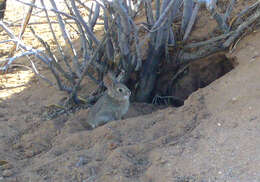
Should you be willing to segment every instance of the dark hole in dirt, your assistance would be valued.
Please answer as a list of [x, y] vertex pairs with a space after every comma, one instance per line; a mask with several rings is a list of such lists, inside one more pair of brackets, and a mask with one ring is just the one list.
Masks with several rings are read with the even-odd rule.
[[200, 88], [205, 87], [211, 83], [224, 75], [230, 71], [235, 67], [237, 63], [236, 64], [235, 58], [229, 58], [223, 53], [218, 53], [202, 59], [195, 61], [184, 67], [177, 70], [175, 66], [167, 65], [165, 69], [164, 68], [158, 77], [155, 89], [153, 93], [153, 97], [152, 102], [158, 105], [172, 105], [176, 107], [182, 106], [186, 98], [191, 94]]

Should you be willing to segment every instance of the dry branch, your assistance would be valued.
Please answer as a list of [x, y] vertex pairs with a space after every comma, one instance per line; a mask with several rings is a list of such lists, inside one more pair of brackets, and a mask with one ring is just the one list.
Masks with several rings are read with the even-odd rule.
[[[60, 90], [66, 90], [70, 95], [67, 101], [67, 104], [73, 100], [77, 103], [78, 99], [77, 95], [83, 79], [87, 76], [101, 86], [103, 77], [109, 68], [122, 77], [125, 82], [133, 72], [138, 76], [135, 85], [136, 92], [135, 99], [139, 101], [150, 101], [153, 96], [153, 92], [157, 79], [159, 66], [163, 64], [166, 58], [169, 63], [176, 64], [176, 71], [177, 75], [181, 70], [177, 71], [177, 68], [181, 63], [184, 68], [186, 64], [219, 51], [225, 50], [241, 36], [247, 29], [251, 25], [260, 18], [259, 1], [243, 11], [233, 19], [230, 15], [236, 0], [231, 0], [224, 14], [218, 13], [215, 1], [208, 1], [207, 7], [213, 17], [214, 17], [223, 33], [206, 41], [190, 43], [186, 43], [190, 36], [195, 23], [196, 18], [200, 10], [201, 3], [206, 1], [180, 0], [155, 0], [155, 12], [151, 0], [137, 0], [136, 5], [130, 0], [94, 0], [95, 5], [90, 8], [80, 0], [63, 0], [67, 8], [64, 13], [58, 9], [54, 0], [50, 0], [53, 8], [46, 8], [43, 0], [41, 0], [41, 6], [34, 5], [34, 0], [30, 3], [20, 0], [15, 0], [30, 7], [30, 9], [39, 9], [44, 11], [54, 42], [57, 47], [62, 60], [66, 64], [62, 64], [54, 55], [47, 42], [34, 32], [34, 35], [45, 49], [45, 52], [30, 48], [15, 36], [1, 21], [0, 25], [9, 35], [11, 39], [0, 42], [2, 44], [13, 41], [23, 52], [13, 57], [3, 61], [7, 64], [1, 69], [6, 69], [20, 56], [34, 55], [39, 59], [47, 64], [56, 80]], [[64, 40], [71, 54], [72, 60], [67, 58], [62, 47], [53, 24], [58, 22]], [[137, 11], [145, 11], [146, 21], [141, 25], [145, 25], [145, 35], [143, 36], [143, 27], [136, 24], [133, 18], [137, 13]], [[68, 28], [77, 33], [80, 39], [80, 50], [76, 50], [72, 41]], [[102, 39], [94, 33], [97, 23], [99, 19], [103, 21], [104, 26], [104, 30]], [[58, 19], [54, 21], [49, 15], [52, 11]], [[148, 49], [143, 49], [144, 43], [148, 43]], [[64, 82], [69, 80], [70, 86], [66, 86]], [[143, 62], [142, 54], [148, 55]], [[169, 51], [169, 46], [173, 47], [173, 53]], [[89, 101], [95, 96], [91, 95], [93, 97], [88, 97], [87, 103]], [[34, 62], [31, 60], [32, 67], [35, 67]], [[30, 21], [25, 21], [27, 25]], [[88, 12], [87, 16], [84, 12]], [[82, 17], [83, 13], [86, 17]]]
[[[33, 9], [32, 5], [28, 10], [27, 14], [23, 21], [21, 29], [19, 35], [19, 39], [22, 39], [22, 35], [23, 35], [28, 24], [32, 14]], [[9, 54], [10, 58], [14, 53], [14, 52], [16, 49], [17, 48], [16, 43], [11, 49]], [[31, 4], [35, 4], [35, 1], [37, 0], [32, 0], [31, 3]]]
[[79, 78], [73, 88], [67, 103], [71, 103], [72, 100], [73, 102], [73, 100], [77, 102], [77, 92], [80, 86], [81, 82], [83, 79], [85, 75], [86, 74], [89, 67], [92, 63], [93, 62], [95, 61], [99, 53], [103, 48], [104, 51], [105, 44], [107, 40], [109, 34], [112, 29], [112, 28], [114, 24], [113, 22], [112, 25], [109, 31], [108, 31], [100, 42], [93, 55], [91, 58], [86, 64]]

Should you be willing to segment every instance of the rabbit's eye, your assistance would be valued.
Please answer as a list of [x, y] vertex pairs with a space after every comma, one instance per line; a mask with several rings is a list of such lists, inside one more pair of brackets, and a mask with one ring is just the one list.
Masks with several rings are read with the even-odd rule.
[[121, 88], [116, 89], [120, 92], [123, 92], [123, 89]]

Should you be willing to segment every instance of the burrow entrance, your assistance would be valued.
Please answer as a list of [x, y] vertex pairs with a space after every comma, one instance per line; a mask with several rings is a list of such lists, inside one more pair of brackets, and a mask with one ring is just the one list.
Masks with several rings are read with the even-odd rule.
[[182, 106], [187, 98], [191, 94], [200, 88], [206, 87], [208, 85], [232, 70], [237, 64], [235, 58], [228, 58], [225, 53], [218, 53], [207, 57], [193, 62], [183, 67], [176, 71], [176, 66], [172, 65], [165, 65], [158, 77], [157, 83], [155, 88], [153, 92], [153, 97], [151, 101], [153, 104], [162, 105], [172, 105], [176, 107]]

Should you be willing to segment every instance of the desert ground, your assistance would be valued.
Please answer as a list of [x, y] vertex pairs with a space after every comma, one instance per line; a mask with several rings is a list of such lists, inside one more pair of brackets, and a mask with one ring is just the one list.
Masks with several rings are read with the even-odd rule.
[[86, 130], [81, 124], [85, 119], [88, 113], [88, 109], [82, 109], [73, 114], [63, 115], [51, 120], [44, 119], [45, 107], [59, 102], [66, 94], [58, 91], [33, 75], [31, 71], [27, 69], [16, 68], [7, 73], [0, 75], [0, 182], [256, 182], [260, 181], [260, 51], [260, 31], [256, 30], [240, 40], [232, 52], [224, 52], [237, 61], [234, 69], [205, 87], [199, 89], [188, 97], [183, 106], [177, 108], [169, 106], [162, 108], [146, 103], [131, 103], [131, 107], [124, 120], [114, 121], [93, 130]]

